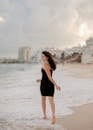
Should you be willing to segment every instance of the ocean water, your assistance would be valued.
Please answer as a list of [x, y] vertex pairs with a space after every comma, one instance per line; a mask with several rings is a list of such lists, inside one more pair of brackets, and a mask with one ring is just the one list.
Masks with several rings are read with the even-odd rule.
[[[22, 120], [31, 121], [32, 124], [38, 123], [42, 117], [41, 102], [40, 88], [40, 84], [35, 81], [39, 78], [41, 78], [41, 65], [33, 64], [0, 64], [0, 121], [10, 120]], [[54, 75], [53, 76], [57, 83], [61, 86], [61, 90], [60, 92], [56, 91], [55, 92], [56, 116], [62, 116], [60, 117], [71, 114], [74, 112], [70, 107], [75, 106], [79, 106], [83, 104], [92, 103], [93, 103], [93, 79], [89, 79], [73, 77], [69, 75], [67, 75], [68, 71], [69, 70], [64, 69], [64, 67], [60, 65], [54, 73]], [[50, 107], [47, 97], [47, 110], [48, 116], [50, 119], [51, 114]]]

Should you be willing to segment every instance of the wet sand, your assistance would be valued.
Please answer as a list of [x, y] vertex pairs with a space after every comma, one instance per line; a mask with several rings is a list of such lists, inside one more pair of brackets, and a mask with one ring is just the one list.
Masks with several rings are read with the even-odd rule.
[[65, 116], [61, 118], [59, 118], [57, 122], [59, 123], [57, 124], [59, 124], [63, 127], [65, 128], [63, 129], [70, 130], [93, 130], [93, 103], [89, 104], [83, 105], [79, 107], [75, 107], [71, 108], [73, 109], [75, 113], [71, 115]]

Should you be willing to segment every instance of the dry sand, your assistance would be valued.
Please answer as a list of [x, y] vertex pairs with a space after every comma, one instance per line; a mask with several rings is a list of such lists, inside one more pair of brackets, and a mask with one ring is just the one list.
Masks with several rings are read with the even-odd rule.
[[80, 78], [93, 78], [93, 64], [85, 64], [75, 63], [71, 64], [73, 63], [66, 64], [68, 63], [64, 64], [62, 72], [63, 71], [67, 70], [65, 71], [69, 72], [66, 74], [68, 75]]
[[71, 115], [65, 116], [59, 119], [58, 118], [58, 122], [57, 120], [58, 124], [62, 124], [60, 125], [66, 130], [93, 130], [93, 103], [91, 104], [87, 104], [79, 107], [75, 107], [71, 108], [75, 111], [75, 113]]

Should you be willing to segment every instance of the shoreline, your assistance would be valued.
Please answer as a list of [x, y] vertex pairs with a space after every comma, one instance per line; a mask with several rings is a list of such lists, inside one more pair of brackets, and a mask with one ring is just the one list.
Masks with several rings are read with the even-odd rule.
[[[65, 115], [62, 117], [57, 117], [57, 121], [55, 125], [51, 125], [50, 123], [50, 119], [46, 120], [48, 121], [43, 120], [40, 118], [35, 121], [33, 125], [32, 124], [32, 120], [25, 120], [25, 119], [17, 121], [18, 120], [12, 121], [4, 120], [0, 120], [0, 128], [3, 130], [10, 128], [9, 129], [9, 130], [13, 130], [13, 129], [17, 130], [21, 130], [25, 129], [30, 130], [93, 130], [93, 103], [88, 103], [90, 104], [86, 104], [76, 107], [71, 107], [69, 108], [73, 109], [74, 113], [70, 115]], [[40, 124], [37, 124], [38, 123]]]
[[[36, 79], [35, 78], [39, 76], [40, 76], [40, 71], [39, 73], [40, 66], [32, 66], [32, 68], [31, 69], [30, 66], [13, 67], [13, 68], [9, 67], [7, 73], [9, 75], [5, 75], [6, 71], [2, 71], [2, 78], [1, 76], [2, 81], [2, 85], [0, 93], [0, 99], [1, 97], [0, 103], [1, 107], [0, 108], [0, 117], [3, 119], [0, 119], [0, 130], [8, 130], [6, 129], [13, 130], [24, 130], [22, 129], [31, 130], [39, 130], [43, 129], [44, 130], [44, 127], [47, 126], [47, 129], [54, 130], [54, 128], [50, 125], [51, 121], [50, 118], [46, 121], [42, 120], [40, 116], [41, 109], [39, 104], [40, 100], [39, 89], [38, 84], [35, 84]], [[55, 76], [58, 83], [62, 85], [62, 92], [59, 93], [55, 93], [57, 106], [57, 110], [58, 114], [57, 115], [57, 119], [58, 119], [55, 125], [55, 129], [55, 130], [59, 130], [61, 126], [62, 126], [61, 130], [93, 130], [93, 118], [91, 117], [93, 112], [93, 104], [89, 102], [93, 102], [93, 65], [91, 64], [84, 65], [78, 64], [64, 64], [66, 65], [59, 64], [58, 67], [57, 71], [55, 72]], [[48, 107], [48, 115], [50, 111], [50, 107]], [[35, 72], [31, 70], [34, 68]], [[34, 99], [34, 95], [38, 95], [35, 97]], [[90, 120], [85, 120], [87, 118]], [[92, 126], [92, 129], [89, 127]], [[16, 71], [11, 71], [14, 70]]]
[[73, 109], [74, 113], [71, 115], [67, 115], [60, 118], [60, 116], [57, 120], [57, 123], [62, 126], [62, 128], [66, 129], [67, 130], [93, 130], [93, 103], [89, 103], [91, 104], [85, 104], [78, 107], [70, 107]]
[[92, 72], [93, 68], [93, 64], [87, 64], [73, 63], [65, 63], [64, 65], [62, 64], [58, 64], [58, 68], [61, 67], [62, 67], [62, 70], [63, 72], [68, 71], [68, 73], [66, 75], [73, 77], [80, 78], [93, 79], [93, 70]]

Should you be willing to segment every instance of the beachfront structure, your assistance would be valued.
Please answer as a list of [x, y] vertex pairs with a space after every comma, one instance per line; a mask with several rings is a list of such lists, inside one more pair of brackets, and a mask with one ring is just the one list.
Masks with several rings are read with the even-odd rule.
[[30, 60], [30, 47], [21, 47], [20, 49], [19, 47], [18, 54], [18, 61], [21, 62], [29, 62]]
[[33, 54], [35, 55], [31, 57], [31, 63], [40, 63], [41, 61], [41, 55], [42, 51], [46, 50], [50, 52], [51, 52], [51, 53], [54, 57], [56, 59], [60, 59], [62, 54], [62, 50], [57, 49], [50, 47], [52, 48], [45, 47], [47, 48], [42, 48], [35, 52], [37, 53]]
[[83, 49], [81, 46], [75, 46], [77, 47], [73, 47], [71, 48], [65, 49], [64, 53], [64, 57], [71, 56], [72, 56], [72, 54], [76, 53], [81, 54]]
[[86, 41], [86, 45], [83, 50], [82, 57], [82, 63], [93, 63], [93, 38], [90, 38]]

